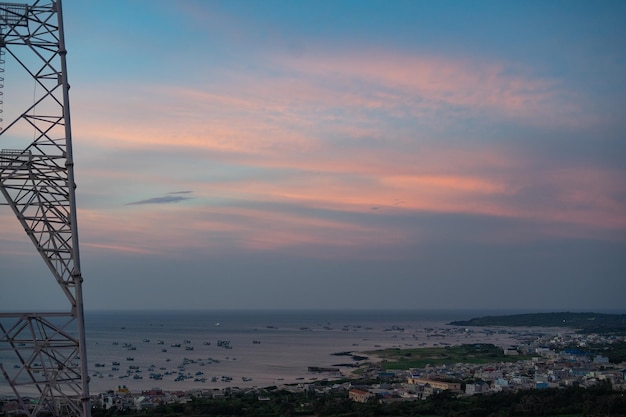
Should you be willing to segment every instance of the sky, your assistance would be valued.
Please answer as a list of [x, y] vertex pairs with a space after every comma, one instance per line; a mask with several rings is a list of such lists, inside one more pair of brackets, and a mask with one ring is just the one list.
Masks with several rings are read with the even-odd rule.
[[[179, 1], [63, 0], [69, 80], [80, 249], [85, 309], [502, 309], [578, 311], [623, 309], [626, 292], [626, 113], [626, 3], [619, 1], [326, 1], [248, 0]], [[67, 302], [8, 207], [0, 205], [0, 310], [61, 309]], [[31, 88], [11, 88], [12, 64], [6, 62], [4, 108], [31, 98]]]

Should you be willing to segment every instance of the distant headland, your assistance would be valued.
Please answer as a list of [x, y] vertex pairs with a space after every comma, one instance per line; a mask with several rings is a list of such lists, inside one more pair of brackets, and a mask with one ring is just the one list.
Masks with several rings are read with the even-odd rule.
[[449, 325], [470, 327], [471, 326], [497, 326], [520, 327], [560, 327], [574, 329], [580, 333], [599, 333], [604, 334], [609, 333], [622, 334], [626, 334], [626, 314], [615, 314], [584, 312], [583, 313], [563, 312], [554, 312], [552, 313], [538, 313], [492, 316], [479, 317], [464, 321], [454, 321], [449, 323]]

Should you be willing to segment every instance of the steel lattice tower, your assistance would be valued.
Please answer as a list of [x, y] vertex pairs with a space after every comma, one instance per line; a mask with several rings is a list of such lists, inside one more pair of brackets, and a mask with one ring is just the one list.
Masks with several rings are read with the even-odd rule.
[[[17, 218], [69, 302], [69, 312], [39, 313], [0, 313], [0, 355], [14, 354], [15, 360], [11, 366], [0, 364], [0, 381], [7, 381], [16, 397], [20, 409], [30, 417], [44, 412], [57, 416], [77, 416], [90, 417], [90, 408], [81, 275], [76, 216], [75, 189], [65, 44], [61, 0], [35, 0], [32, 4], [0, 3], [0, 64], [10, 59], [34, 81], [36, 92], [31, 103], [13, 120], [4, 120], [5, 127], [0, 134], [0, 191]], [[5, 150], [2, 142], [20, 145]], [[0, 67], [0, 89], [5, 81]]]

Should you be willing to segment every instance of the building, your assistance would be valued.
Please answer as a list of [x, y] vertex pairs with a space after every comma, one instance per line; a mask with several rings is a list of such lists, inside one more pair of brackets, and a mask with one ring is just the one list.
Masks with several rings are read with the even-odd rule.
[[461, 391], [461, 383], [441, 381], [421, 378], [419, 377], [412, 376], [407, 379], [408, 384], [423, 385], [429, 385], [434, 389], [440, 390]]
[[349, 392], [349, 397], [352, 401], [365, 403], [366, 402], [371, 398], [375, 396], [374, 394], [368, 391], [357, 389], [351, 389]]
[[490, 390], [490, 386], [486, 383], [481, 381], [473, 384], [466, 384], [465, 393], [468, 395], [472, 395], [477, 394], [484, 393]]

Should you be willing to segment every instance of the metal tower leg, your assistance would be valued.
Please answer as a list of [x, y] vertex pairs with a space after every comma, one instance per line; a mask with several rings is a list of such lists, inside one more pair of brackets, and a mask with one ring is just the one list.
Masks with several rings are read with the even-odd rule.
[[4, 352], [14, 353], [14, 359], [9, 367], [0, 363], [1, 380], [7, 381], [18, 402], [21, 411], [32, 417], [40, 413], [50, 413], [55, 416], [77, 416], [90, 417], [90, 408], [81, 276], [76, 215], [75, 190], [65, 45], [61, 1], [43, 0], [30, 4], [0, 3], [0, 46], [6, 60], [13, 59], [35, 84], [37, 93], [31, 105], [6, 125], [0, 132], [0, 149], [5, 138], [13, 143], [25, 137], [24, 132], [33, 132], [34, 139], [25, 140], [22, 147], [0, 150], [0, 192], [24, 229], [69, 302], [69, 311], [65, 313], [0, 313], [0, 357], [6, 356]]

